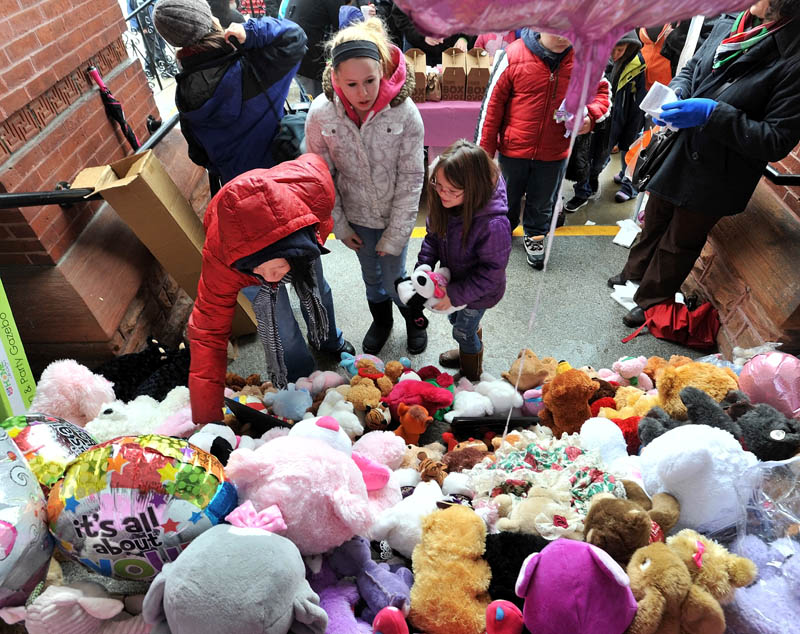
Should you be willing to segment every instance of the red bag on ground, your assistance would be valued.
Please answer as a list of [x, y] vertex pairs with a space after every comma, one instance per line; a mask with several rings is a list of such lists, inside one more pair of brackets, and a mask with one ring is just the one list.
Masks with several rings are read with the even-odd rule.
[[644, 311], [646, 319], [645, 323], [630, 335], [624, 338], [621, 342], [626, 343], [636, 337], [646, 325], [651, 334], [658, 338], [674, 342], [692, 348], [700, 350], [711, 350], [716, 348], [716, 337], [720, 327], [720, 322], [717, 309], [709, 302], [704, 303], [693, 311], [689, 311], [686, 305], [672, 302], [668, 303], [658, 304]]

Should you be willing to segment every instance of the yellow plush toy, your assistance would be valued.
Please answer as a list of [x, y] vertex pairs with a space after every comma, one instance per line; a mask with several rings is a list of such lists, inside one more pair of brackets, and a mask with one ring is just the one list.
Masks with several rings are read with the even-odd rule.
[[693, 582], [704, 589], [723, 605], [733, 601], [735, 588], [749, 586], [757, 577], [757, 567], [751, 560], [731, 553], [723, 546], [691, 529], [684, 529], [667, 539], [667, 544], [683, 561], [689, 572]]
[[485, 550], [486, 524], [470, 507], [455, 505], [443, 510], [436, 511], [422, 519], [422, 539], [414, 549], [412, 557], [414, 583], [411, 589], [411, 607], [409, 618], [414, 627], [429, 634], [484, 634], [486, 626], [486, 609], [490, 601], [488, 590], [492, 571], [482, 556]]
[[687, 409], [680, 397], [681, 390], [689, 385], [702, 390], [708, 394], [717, 402], [721, 402], [730, 390], [738, 390], [738, 379], [735, 373], [728, 368], [722, 368], [708, 363], [691, 362], [676, 367], [669, 365], [658, 370], [656, 374], [656, 385], [662, 409], [673, 418], [677, 420], [687, 420]]
[[623, 386], [618, 388], [614, 398], [618, 409], [603, 406], [599, 411], [599, 416], [611, 419], [624, 419], [636, 416], [643, 417], [655, 406], [660, 406], [660, 402], [657, 395], [648, 395], [642, 390], [634, 386]]

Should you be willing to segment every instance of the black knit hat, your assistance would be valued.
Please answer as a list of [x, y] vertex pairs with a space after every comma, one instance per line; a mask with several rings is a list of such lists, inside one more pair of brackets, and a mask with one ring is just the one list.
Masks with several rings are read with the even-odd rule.
[[213, 17], [209, 4], [206, 0], [158, 0], [154, 7], [153, 16], [155, 27], [159, 34], [170, 44], [176, 47], [183, 47], [195, 44], [208, 34], [214, 30]]

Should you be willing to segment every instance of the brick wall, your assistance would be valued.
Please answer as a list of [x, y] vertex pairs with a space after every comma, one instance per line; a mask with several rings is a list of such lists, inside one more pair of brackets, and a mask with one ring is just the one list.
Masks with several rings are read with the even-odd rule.
[[[126, 117], [141, 141], [147, 139], [146, 118], [149, 113], [157, 116], [157, 108], [138, 61], [129, 59], [121, 38], [125, 25], [117, 0], [4, 0], [0, 19], [0, 192], [51, 190], [61, 181], [70, 182], [82, 168], [114, 161], [133, 152], [116, 125], [106, 116], [98, 89], [92, 84], [85, 71], [90, 64], [98, 67], [106, 83], [123, 105]], [[25, 265], [54, 265], [66, 253], [95, 213], [100, 203], [83, 203], [64, 209], [56, 205], [0, 210], [0, 266]]]
[[[800, 219], [800, 188], [796, 187], [792, 188], [773, 184], [767, 181], [770, 187], [778, 196], [785, 205]], [[795, 174], [800, 174], [800, 145], [798, 145], [788, 156], [781, 161], [772, 164], [780, 173]]]

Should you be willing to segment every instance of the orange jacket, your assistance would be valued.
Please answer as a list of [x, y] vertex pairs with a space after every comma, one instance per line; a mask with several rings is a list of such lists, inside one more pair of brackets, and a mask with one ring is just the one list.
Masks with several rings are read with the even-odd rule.
[[661, 51], [665, 42], [666, 38], [672, 30], [672, 26], [668, 23], [662, 29], [658, 37], [655, 42], [652, 41], [643, 27], [639, 29], [639, 37], [642, 43], [642, 47], [640, 51], [645, 61], [646, 66], [645, 77], [645, 84], [647, 91], [657, 81], [666, 86], [672, 81], [672, 72], [669, 60], [661, 55]]
[[210, 202], [204, 218], [206, 236], [202, 256], [202, 268], [197, 295], [188, 326], [191, 356], [189, 385], [193, 422], [200, 424], [221, 420], [227, 357], [227, 346], [239, 291], [244, 287], [261, 283], [257, 278], [232, 268], [238, 259], [252, 254], [304, 227], [318, 225], [317, 238], [322, 245], [332, 229], [331, 211], [335, 198], [335, 189], [326, 162], [315, 154], [305, 154], [295, 160], [284, 162], [270, 169], [255, 169], [236, 177], [223, 186]]

